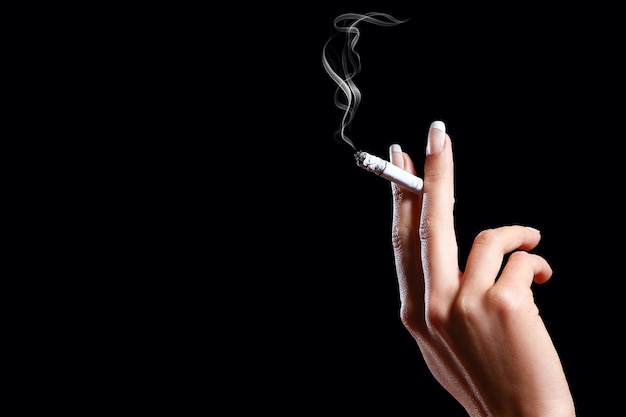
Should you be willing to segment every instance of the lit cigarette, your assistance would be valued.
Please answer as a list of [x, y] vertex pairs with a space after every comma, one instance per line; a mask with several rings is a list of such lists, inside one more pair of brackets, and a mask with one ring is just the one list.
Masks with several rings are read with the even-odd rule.
[[[357, 165], [386, 179], [397, 184], [406, 189], [416, 194], [422, 193], [424, 183], [422, 179], [406, 171], [379, 157], [375, 156], [363, 151], [357, 151], [354, 156], [357, 162]], [[441, 140], [440, 136], [436, 138], [430, 136], [431, 129], [437, 129], [444, 133], [444, 139], [446, 130], [444, 122], [440, 121], [433, 121], [430, 126], [428, 144], [425, 152], [429, 154], [431, 140]]]
[[423, 186], [423, 180], [420, 178], [394, 165], [390, 162], [378, 157], [363, 151], [357, 151], [355, 154], [357, 165], [386, 179], [397, 184], [414, 193], [419, 194], [422, 192]]

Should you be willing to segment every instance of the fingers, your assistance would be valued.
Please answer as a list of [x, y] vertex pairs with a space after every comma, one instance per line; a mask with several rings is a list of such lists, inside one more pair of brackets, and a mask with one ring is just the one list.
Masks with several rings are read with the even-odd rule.
[[[539, 231], [532, 228], [516, 225], [483, 230], [475, 239], [469, 254], [463, 278], [463, 289], [467, 291], [481, 291], [493, 285], [500, 271], [505, 255], [518, 249], [525, 250], [533, 249], [539, 242], [541, 237]], [[534, 272], [525, 274], [532, 281], [536, 271], [540, 279], [546, 280], [552, 272], [548, 265], [534, 259], [526, 266], [520, 261], [528, 259], [522, 255], [509, 258], [507, 265], [509, 273], [522, 267], [529, 267]]]
[[[403, 191], [401, 187], [391, 181], [393, 210], [392, 227], [392, 240], [399, 286], [400, 299], [406, 308], [406, 301], [415, 297], [419, 299], [423, 297], [423, 283], [421, 261], [419, 254], [419, 244], [417, 231], [419, 224], [419, 215], [421, 208], [421, 197], [409, 191]], [[409, 156], [403, 152], [399, 145], [395, 144], [390, 147], [389, 160], [395, 165], [411, 173], [416, 173], [413, 163]]]
[[552, 273], [552, 269], [546, 260], [542, 257], [535, 254], [531, 254], [527, 252], [520, 251], [512, 254], [504, 267], [500, 276], [498, 279], [497, 284], [501, 289], [505, 287], [511, 288], [511, 293], [519, 293], [520, 290], [528, 290], [532, 282], [543, 283], [551, 277]]
[[424, 170], [424, 186], [420, 228], [419, 231], [421, 240], [422, 260], [424, 266], [425, 283], [427, 290], [432, 296], [445, 295], [458, 287], [458, 251], [454, 226], [454, 179], [452, 145], [449, 137], [445, 132], [445, 126], [443, 122], [435, 121], [430, 125]]

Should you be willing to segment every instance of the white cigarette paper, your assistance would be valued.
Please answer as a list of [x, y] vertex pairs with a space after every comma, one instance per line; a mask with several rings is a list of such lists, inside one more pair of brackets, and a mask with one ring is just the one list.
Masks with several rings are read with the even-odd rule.
[[362, 151], [355, 152], [355, 156], [357, 165], [386, 179], [397, 184], [410, 191], [417, 194], [421, 194], [423, 187], [423, 180], [420, 178], [394, 165], [390, 162], [366, 152]]

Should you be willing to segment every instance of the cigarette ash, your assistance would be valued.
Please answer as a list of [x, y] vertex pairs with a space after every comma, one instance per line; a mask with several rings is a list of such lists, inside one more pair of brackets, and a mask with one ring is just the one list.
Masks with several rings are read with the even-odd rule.
[[366, 152], [362, 151], [357, 151], [354, 155], [358, 166], [367, 170], [374, 173], [379, 174], [384, 170], [386, 166], [386, 162], [380, 158], [374, 156]]

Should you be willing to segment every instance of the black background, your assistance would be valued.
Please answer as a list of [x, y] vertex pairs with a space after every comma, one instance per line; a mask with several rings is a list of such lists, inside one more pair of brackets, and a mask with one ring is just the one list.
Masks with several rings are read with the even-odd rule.
[[343, 113], [333, 105], [336, 86], [322, 67], [322, 45], [334, 34], [333, 19], [343, 13], [385, 12], [409, 22], [387, 28], [364, 24], [357, 48], [363, 68], [355, 80], [363, 99], [348, 132], [357, 147], [386, 158], [390, 143], [400, 143], [421, 170], [428, 124], [443, 119], [452, 139], [455, 159], [456, 225], [462, 263], [476, 234], [483, 229], [516, 222], [540, 228], [544, 238], [536, 250], [550, 262], [555, 272], [550, 282], [535, 287], [537, 303], [562, 359], [581, 416], [596, 416], [620, 406], [618, 391], [622, 369], [621, 252], [622, 248], [620, 143], [624, 135], [620, 27], [611, 10], [583, 5], [550, 9], [520, 3], [507, 6], [400, 6], [389, 3], [342, 2], [331, 5], [300, 2], [296, 5], [238, 4], [228, 9], [160, 11], [158, 20], [142, 17], [152, 30], [142, 33], [130, 56], [149, 54], [153, 62], [135, 76], [155, 112], [140, 121], [162, 140], [146, 135], [139, 159], [153, 169], [141, 172], [132, 192], [151, 196], [149, 207], [136, 214], [148, 252], [139, 262], [149, 270], [135, 299], [143, 306], [124, 335], [140, 344], [129, 357], [141, 364], [133, 381], [146, 382], [155, 391], [142, 398], [158, 406], [186, 407], [283, 415], [387, 415], [462, 416], [465, 412], [436, 382], [426, 368], [417, 347], [399, 321], [397, 287], [390, 240], [391, 205], [389, 183], [355, 166], [352, 149], [333, 137]]
[[231, 332], [247, 334], [246, 342], [237, 346], [246, 365], [231, 387], [254, 393], [262, 408], [277, 411], [353, 414], [463, 416], [463, 410], [437, 384], [426, 369], [417, 348], [399, 322], [397, 292], [390, 241], [390, 184], [354, 166], [351, 149], [333, 138], [342, 114], [333, 104], [335, 85], [322, 68], [320, 49], [333, 32], [332, 21], [339, 13], [379, 11], [410, 20], [400, 26], [385, 28], [364, 24], [357, 48], [362, 60], [362, 70], [355, 80], [363, 99], [348, 132], [358, 148], [386, 157], [389, 144], [399, 142], [420, 168], [430, 121], [445, 120], [454, 145], [456, 178], [456, 225], [463, 260], [475, 235], [482, 229], [514, 222], [540, 228], [544, 238], [537, 249], [554, 267], [553, 279], [536, 289], [536, 301], [561, 356], [581, 416], [599, 415], [619, 404], [610, 374], [622, 368], [621, 311], [619, 299], [621, 232], [619, 143], [623, 135], [622, 94], [617, 27], [606, 20], [609, 11], [570, 6], [553, 10], [521, 5], [501, 9], [393, 7], [384, 2], [370, 7], [356, 5], [265, 11], [260, 22], [254, 12], [247, 17], [254, 27], [241, 53], [246, 94], [240, 100], [239, 126], [254, 122], [239, 153], [259, 149], [273, 161], [261, 166], [252, 161], [243, 168], [260, 187], [254, 192], [247, 188], [239, 222], [249, 225], [231, 248], [245, 265], [251, 251], [257, 252], [252, 273], [237, 274], [237, 294], [246, 293], [251, 312], [238, 303], [230, 309], [246, 311]]

